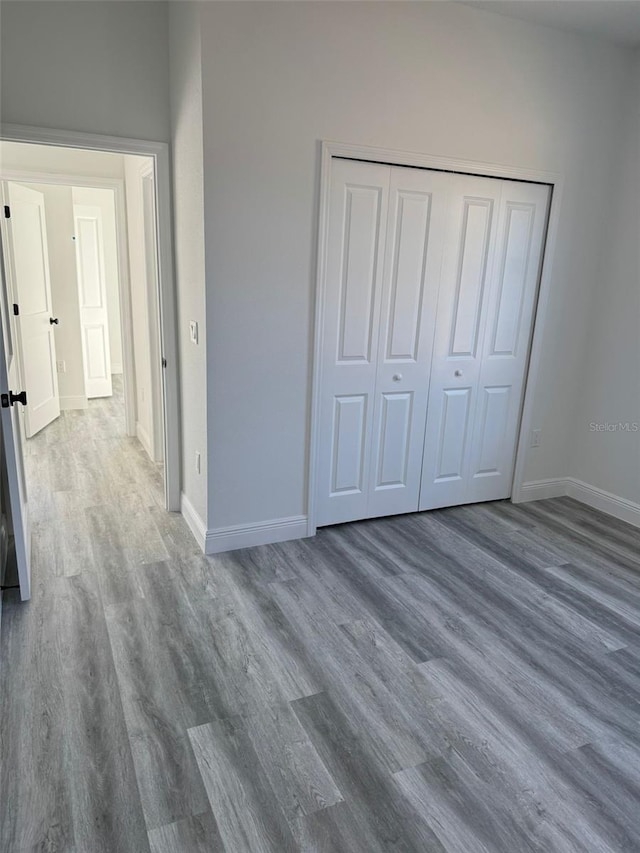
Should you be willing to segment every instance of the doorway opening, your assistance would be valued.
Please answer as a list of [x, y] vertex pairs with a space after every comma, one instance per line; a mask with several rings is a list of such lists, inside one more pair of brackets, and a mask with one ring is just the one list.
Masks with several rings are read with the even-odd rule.
[[[175, 353], [170, 331], [174, 307], [166, 299], [171, 250], [162, 244], [163, 234], [158, 195], [158, 155], [2, 139], [0, 143], [0, 175], [3, 209], [2, 225], [4, 334], [15, 356], [14, 385], [26, 393], [27, 406], [16, 405], [15, 440], [25, 509], [41, 531], [65, 517], [68, 541], [55, 544], [63, 563], [58, 573], [68, 575], [81, 570], [78, 561], [89, 559], [93, 540], [101, 540], [101, 523], [92, 531], [90, 508], [101, 507], [103, 519], [126, 508], [130, 516], [138, 515], [140, 506], [158, 513], [176, 509], [177, 457], [175, 418], [169, 416], [176, 384], [167, 380], [167, 353]], [[19, 578], [22, 599], [30, 597], [28, 546], [24, 576]], [[144, 538], [141, 530], [131, 530], [129, 538]], [[161, 181], [166, 203], [168, 174]]]

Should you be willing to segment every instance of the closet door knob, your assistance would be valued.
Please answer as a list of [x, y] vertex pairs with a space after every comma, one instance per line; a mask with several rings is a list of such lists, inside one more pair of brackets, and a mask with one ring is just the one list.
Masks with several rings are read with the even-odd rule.
[[395, 382], [401, 381], [403, 377], [402, 378], [402, 374], [398, 373], [399, 374], [394, 374], [392, 378]]
[[461, 370], [457, 369], [453, 372], [456, 377], [460, 377], [463, 375]]

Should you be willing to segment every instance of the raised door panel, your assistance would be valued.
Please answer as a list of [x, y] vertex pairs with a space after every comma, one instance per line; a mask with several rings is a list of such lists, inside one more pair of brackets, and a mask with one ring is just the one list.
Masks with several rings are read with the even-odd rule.
[[511, 391], [511, 386], [500, 386], [496, 387], [485, 387], [482, 391], [480, 406], [480, 414], [477, 425], [478, 437], [478, 453], [473, 468], [472, 477], [494, 477], [504, 473], [502, 469], [504, 458], [504, 445], [507, 434], [509, 407]]
[[492, 198], [474, 198], [464, 197], [460, 239], [458, 251], [459, 256], [453, 303], [453, 318], [449, 348], [449, 356], [476, 356], [486, 275], [494, 202]]
[[342, 266], [337, 361], [371, 361], [373, 322], [378, 242], [380, 231], [382, 188], [378, 187], [347, 185], [345, 189], [345, 208], [343, 243], [343, 262]]
[[78, 270], [78, 281], [81, 306], [86, 309], [95, 308], [100, 309], [105, 307], [103, 303], [102, 271], [99, 250], [98, 222], [96, 218], [76, 217], [76, 226], [79, 257]]
[[[424, 291], [432, 193], [420, 192], [398, 191], [390, 288], [390, 306], [385, 337], [386, 349], [384, 356], [387, 361], [417, 361], [422, 319], [422, 307]], [[434, 286], [438, 282], [429, 282]]]
[[376, 375], [390, 171], [389, 166], [333, 159], [328, 209], [327, 236], [321, 327], [321, 387], [318, 425], [317, 522], [320, 526], [366, 517], [371, 465], [372, 430]]
[[405, 487], [407, 483], [412, 414], [413, 392], [383, 393], [382, 400], [375, 466], [376, 475], [374, 489], [395, 489]]
[[21, 316], [26, 317], [50, 311], [50, 294], [48, 270], [48, 258], [46, 254], [46, 228], [44, 218], [45, 212], [41, 194], [37, 193], [34, 200], [22, 199], [13, 205], [13, 235], [15, 266], [20, 302]]
[[505, 211], [504, 236], [501, 254], [496, 304], [490, 320], [491, 329], [487, 356], [517, 356], [519, 346], [528, 328], [523, 329], [522, 318], [527, 292], [528, 273], [531, 263], [536, 263], [538, 259], [532, 258], [533, 230], [536, 206], [531, 204], [508, 202]]
[[443, 390], [441, 407], [440, 428], [438, 432], [436, 457], [437, 461], [435, 476], [435, 482], [459, 480], [463, 479], [466, 451], [471, 393], [471, 388], [449, 388]]
[[85, 326], [83, 330], [84, 340], [85, 368], [87, 378], [92, 381], [99, 380], [106, 380], [109, 378], [108, 355], [108, 350], [104, 326], [100, 324], [97, 325]]
[[334, 399], [334, 412], [332, 436], [332, 460], [331, 497], [343, 494], [363, 493], [363, 480], [365, 437], [367, 418], [367, 395], [355, 395], [353, 396], [339, 396]]

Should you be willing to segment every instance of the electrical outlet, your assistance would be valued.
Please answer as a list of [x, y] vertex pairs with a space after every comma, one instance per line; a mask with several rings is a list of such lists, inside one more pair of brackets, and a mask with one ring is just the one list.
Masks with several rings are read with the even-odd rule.
[[201, 473], [201, 453], [196, 451], [195, 456], [195, 469], [197, 474]]
[[63, 360], [61, 360], [56, 362], [57, 373], [62, 374], [66, 373], [66, 362]]
[[189, 321], [190, 341], [197, 345], [198, 343], [198, 325], [197, 321]]
[[541, 440], [541, 429], [533, 429], [531, 436], [531, 447], [539, 447]]

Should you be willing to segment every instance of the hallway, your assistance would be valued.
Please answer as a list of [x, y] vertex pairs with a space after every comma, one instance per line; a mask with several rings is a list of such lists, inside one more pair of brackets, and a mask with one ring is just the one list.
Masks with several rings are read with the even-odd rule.
[[125, 438], [120, 400], [94, 400], [87, 411], [66, 413], [27, 447], [33, 518], [33, 600], [23, 606], [14, 591], [4, 594], [1, 641], [2, 792], [1, 853], [43, 850], [70, 853], [288, 853], [387, 853], [513, 853], [639, 850], [640, 744], [637, 728], [640, 688], [637, 653], [640, 622], [640, 561], [637, 530], [565, 498], [517, 507], [506, 502], [450, 509], [324, 529], [314, 538], [204, 558], [182, 519], [162, 510], [162, 479], [135, 440]]

